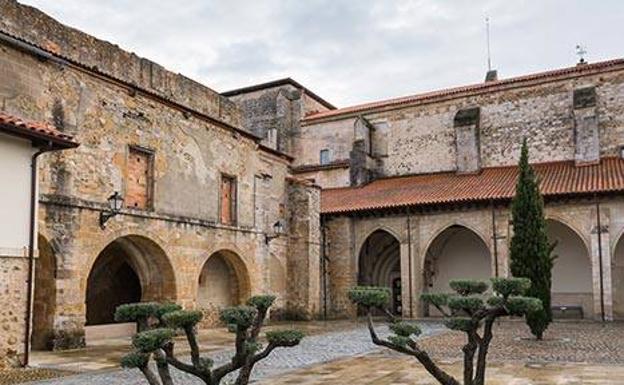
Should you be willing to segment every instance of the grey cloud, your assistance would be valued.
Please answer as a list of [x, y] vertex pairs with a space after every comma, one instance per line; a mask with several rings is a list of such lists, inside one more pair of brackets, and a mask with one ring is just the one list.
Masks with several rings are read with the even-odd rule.
[[184, 2], [158, 2], [143, 0], [115, 0], [104, 2], [96, 0], [24, 0], [68, 24], [159, 62], [170, 69], [182, 73], [218, 90], [225, 90], [286, 76], [291, 76], [339, 106], [482, 81], [486, 70], [484, 18], [487, 13], [492, 19], [492, 52], [495, 66], [504, 77], [575, 64], [574, 46], [581, 41], [588, 46], [590, 61], [623, 56], [620, 40], [624, 33], [624, 2], [613, 0], [594, 1], [536, 0], [400, 0], [386, 1], [364, 0], [308, 0], [304, 1], [260, 0], [188, 0]]

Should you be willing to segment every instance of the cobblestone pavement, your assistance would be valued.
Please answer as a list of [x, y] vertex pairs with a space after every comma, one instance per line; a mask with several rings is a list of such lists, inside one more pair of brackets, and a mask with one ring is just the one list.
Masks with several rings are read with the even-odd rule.
[[[41, 368], [51, 368], [74, 372], [89, 372], [114, 369], [118, 368], [121, 357], [131, 351], [131, 337], [108, 339], [90, 342], [88, 347], [79, 349], [52, 352], [44, 351], [34, 351], [31, 360], [33, 366]], [[271, 323], [263, 328], [264, 332], [276, 329], [291, 328], [301, 330], [308, 336], [350, 330], [362, 325], [349, 320], [339, 320], [337, 321], [327, 321], [283, 322]], [[234, 334], [228, 332], [226, 327], [219, 328], [201, 329], [198, 334], [198, 342], [202, 353], [211, 354], [231, 348], [234, 342]], [[189, 348], [184, 337], [178, 337], [176, 344], [176, 351], [182, 356], [189, 354]]]
[[[543, 341], [534, 341], [525, 323], [521, 321], [502, 321], [495, 328], [493, 341], [489, 350], [489, 359], [499, 361], [546, 362], [613, 364], [624, 364], [624, 322], [612, 322], [603, 324], [595, 322], [575, 322], [569, 321], [552, 323], [547, 330]], [[427, 339], [421, 342], [421, 346], [428, 351], [437, 359], [450, 360], [458, 359], [462, 356], [460, 349], [465, 340], [464, 334], [459, 332], [449, 332], [442, 335], [438, 335]]]
[[[260, 362], [254, 369], [254, 379], [276, 376], [290, 370], [307, 367], [346, 357], [352, 357], [379, 350], [371, 342], [367, 329], [361, 324], [353, 329], [306, 337], [298, 347], [276, 350], [266, 359]], [[142, 385], [147, 384], [138, 370], [112, 370], [106, 372], [88, 373], [46, 381], [33, 382], [28, 384], [49, 385]], [[201, 384], [192, 377], [173, 369], [173, 373], [177, 380], [179, 385], [190, 385]], [[424, 336], [429, 336], [445, 330], [439, 323], [427, 323], [423, 325]], [[211, 355], [217, 363], [222, 362], [232, 355], [230, 351], [221, 351]], [[380, 329], [383, 335], [388, 329], [384, 328]]]
[[[558, 322], [550, 325], [544, 340], [539, 342], [530, 338], [530, 331], [522, 321], [502, 321], [496, 328], [493, 341], [489, 351], [488, 376], [488, 385], [543, 385], [547, 384], [566, 385], [594, 384], [607, 385], [624, 385], [624, 323], [612, 323], [604, 324], [584, 322]], [[289, 372], [280, 376], [261, 379], [256, 385], [338, 385], [347, 384], [370, 385], [433, 385], [437, 383], [414, 359], [388, 350], [381, 350], [359, 357], [342, 359]], [[419, 342], [420, 346], [427, 350], [442, 367], [457, 377], [461, 377], [461, 347], [465, 342], [464, 334], [455, 332], [438, 333]]]
[[[414, 358], [384, 353], [376, 352], [364, 356], [342, 359], [308, 368], [300, 369], [278, 376], [260, 380], [255, 385], [368, 385], [438, 385], [439, 383], [422, 368]], [[624, 385], [624, 365], [563, 364], [558, 363], [542, 364], [531, 364], [494, 362], [488, 365], [487, 373], [487, 385]], [[461, 378], [462, 368], [459, 362], [439, 365], [456, 378]]]

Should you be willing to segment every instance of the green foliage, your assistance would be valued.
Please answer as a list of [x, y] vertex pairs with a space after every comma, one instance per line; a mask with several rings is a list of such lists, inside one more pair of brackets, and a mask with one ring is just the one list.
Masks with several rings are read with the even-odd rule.
[[138, 321], [142, 319], [146, 319], [152, 316], [156, 316], [158, 309], [160, 305], [158, 303], [150, 302], [143, 302], [137, 303], [124, 304], [117, 307], [115, 313], [114, 317], [115, 321], [120, 322], [134, 322]]
[[452, 330], [462, 331], [466, 332], [472, 330], [476, 326], [474, 322], [471, 318], [463, 317], [454, 317], [445, 319], [444, 323], [446, 327]]
[[488, 290], [488, 285], [485, 281], [462, 279], [452, 280], [448, 283], [452, 290], [463, 296], [474, 294], [481, 294]]
[[274, 295], [258, 295], [252, 297], [247, 301], [247, 305], [255, 308], [261, 311], [265, 311], [271, 307], [276, 298]]
[[526, 278], [491, 278], [492, 286], [494, 291], [504, 297], [514, 296], [518, 296], [522, 295], [531, 287], [531, 283], [530, 279]]
[[159, 304], [156, 310], [155, 316], [160, 319], [162, 319], [162, 318], [165, 314], [177, 311], [182, 310], [181, 306], [175, 303], [162, 303], [164, 304]]
[[140, 352], [145, 353], [149, 353], [161, 348], [173, 338], [175, 334], [174, 330], [167, 328], [158, 328], [151, 330], [146, 331], [136, 334], [133, 338], [133, 344]]
[[389, 327], [392, 332], [398, 336], [409, 337], [413, 335], [417, 336], [421, 334], [422, 332], [418, 325], [414, 323], [410, 322], [405, 322], [404, 321], [400, 322], [390, 323]]
[[392, 343], [401, 347], [406, 347], [411, 340], [411, 338], [410, 337], [397, 335], [392, 335], [388, 337], [388, 341]]
[[239, 306], [231, 307], [221, 310], [220, 317], [223, 322], [227, 324], [231, 331], [235, 331], [237, 329], [245, 329], [249, 328], [252, 324], [257, 314], [256, 308], [249, 306], [241, 305]]
[[493, 296], [487, 299], [487, 304], [491, 307], [497, 307], [504, 306], [505, 300], [506, 299], [501, 296]]
[[369, 308], [383, 308], [389, 303], [391, 296], [390, 289], [385, 287], [363, 286], [358, 286], [349, 290], [348, 295], [351, 301], [359, 305]]
[[540, 300], [536, 298], [528, 297], [517, 296], [508, 298], [506, 306], [510, 314], [519, 316], [527, 314], [531, 314], [539, 312], [542, 310], [542, 305]]
[[201, 311], [179, 310], [164, 314], [162, 318], [164, 323], [168, 326], [174, 328], [180, 328], [182, 329], [191, 328], [201, 321], [203, 315]]
[[451, 296], [448, 300], [448, 307], [455, 311], [459, 311], [464, 310], [469, 312], [473, 312], [481, 309], [484, 305], [483, 299], [475, 296]]
[[279, 346], [293, 346], [298, 345], [303, 338], [304, 337], [304, 333], [298, 330], [276, 330], [272, 331], [269, 331], [266, 333], [266, 337], [269, 343]]
[[440, 307], [447, 306], [449, 299], [452, 295], [447, 293], [422, 293], [421, 296], [421, 300], [426, 303], [436, 306]]
[[146, 367], [149, 361], [149, 354], [140, 352], [132, 352], [122, 357], [121, 362], [121, 367], [131, 369], [134, 368], [142, 368]]
[[529, 164], [526, 138], [523, 143], [519, 167], [519, 174], [516, 187], [516, 193], [512, 203], [513, 235], [510, 246], [510, 267], [512, 275], [516, 277], [525, 277], [531, 279], [531, 287], [525, 292], [527, 296], [538, 298], [543, 305], [541, 310], [527, 314], [526, 320], [533, 334], [541, 338], [552, 319], [550, 294], [551, 288], [553, 260], [551, 256], [552, 248], [548, 240], [546, 232], [546, 223], [543, 211], [543, 199], [539, 189], [538, 181], [533, 169]]

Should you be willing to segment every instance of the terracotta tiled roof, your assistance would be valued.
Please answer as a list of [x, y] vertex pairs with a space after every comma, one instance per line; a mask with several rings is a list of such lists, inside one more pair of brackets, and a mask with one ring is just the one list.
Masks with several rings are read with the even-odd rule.
[[491, 92], [509, 87], [531, 85], [564, 78], [589, 75], [618, 69], [624, 69], [624, 59], [611, 60], [553, 70], [494, 81], [462, 86], [402, 97], [368, 103], [316, 113], [305, 117], [302, 121], [306, 123], [312, 123], [313, 121], [374, 111], [380, 109], [401, 107], [407, 105], [424, 103], [458, 97], [463, 97], [486, 92]]
[[[485, 168], [478, 174], [459, 175], [451, 172], [379, 179], [359, 188], [350, 188], [327, 189], [322, 191], [321, 210], [323, 214], [341, 213], [411, 206], [427, 206], [497, 200], [510, 200], [514, 195], [518, 168], [514, 166]], [[568, 161], [534, 164], [534, 168], [541, 181], [540, 188], [545, 197], [624, 191], [624, 159], [612, 157], [603, 159], [599, 164], [576, 167], [573, 161]]]
[[68, 148], [77, 147], [78, 143], [73, 140], [72, 136], [63, 133], [59, 131], [52, 125], [44, 122], [35, 122], [26, 120], [0, 111], [0, 132], [4, 132], [36, 141], [51, 143], [54, 147], [61, 148]]

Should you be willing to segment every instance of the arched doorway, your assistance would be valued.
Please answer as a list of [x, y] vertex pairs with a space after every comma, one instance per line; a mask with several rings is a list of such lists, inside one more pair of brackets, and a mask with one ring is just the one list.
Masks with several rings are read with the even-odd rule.
[[53, 337], [56, 302], [56, 258], [52, 246], [43, 236], [39, 235], [38, 240], [38, 249], [39, 253], [35, 265], [35, 287], [33, 309], [32, 348], [38, 350], [46, 350], [51, 349], [50, 343]]
[[391, 311], [396, 314], [401, 314], [402, 310], [401, 283], [400, 248], [400, 243], [393, 235], [384, 230], [376, 230], [365, 240], [360, 250], [358, 262], [358, 285], [365, 286], [378, 286], [390, 288], [392, 293]]
[[611, 279], [612, 283], [613, 313], [615, 319], [620, 320], [624, 320], [624, 235], [621, 235], [618, 240], [614, 249], [612, 264], [612, 274]]
[[144, 301], [175, 301], [175, 281], [173, 269], [164, 251], [153, 241], [141, 236], [131, 235], [119, 238], [109, 244], [101, 251], [92, 267], [87, 280], [86, 299], [86, 326], [109, 324], [114, 323], [114, 313], [117, 306], [128, 303]]
[[[492, 265], [490, 252], [486, 244], [480, 236], [466, 227], [459, 225], [453, 225], [442, 231], [430, 244], [425, 255], [423, 271], [423, 291], [444, 293], [451, 292], [449, 282], [454, 279], [474, 279], [488, 281], [492, 276]], [[438, 315], [433, 309], [429, 309], [429, 305], [424, 307], [424, 316]]]
[[554, 310], [554, 316], [591, 317], [593, 306], [592, 271], [590, 259], [587, 247], [578, 234], [568, 226], [556, 220], [549, 219], [546, 223], [549, 242], [556, 244], [552, 254], [557, 257], [554, 261], [552, 273], [551, 302], [553, 308], [558, 309], [566, 308], [563, 313], [558, 310]]
[[197, 302], [199, 307], [212, 315], [219, 309], [226, 307], [240, 304], [245, 302], [250, 295], [250, 282], [246, 266], [240, 257], [234, 252], [227, 250], [222, 250], [212, 254], [205, 263], [202, 269], [199, 277]]

